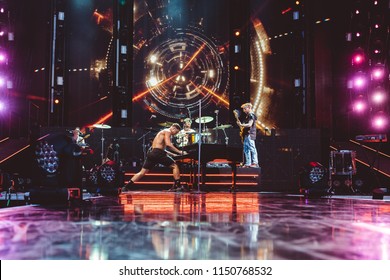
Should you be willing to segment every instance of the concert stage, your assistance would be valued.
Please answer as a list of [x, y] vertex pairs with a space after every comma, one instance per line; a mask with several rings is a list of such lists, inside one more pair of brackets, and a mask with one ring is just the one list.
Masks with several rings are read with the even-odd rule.
[[307, 199], [299, 195], [257, 192], [230, 193], [226, 192], [176, 193], [160, 191], [132, 191], [118, 196], [84, 197], [84, 203], [73, 205], [68, 204], [47, 206], [29, 205], [0, 209], [0, 237], [1, 243], [0, 258], [4, 260], [131, 260], [253, 260], [373, 260], [388, 259], [390, 254], [389, 242], [390, 238], [390, 196], [382, 200], [374, 200], [369, 197], [349, 196], [314, 199]]
[[[300, 194], [298, 183], [302, 185], [305, 176], [312, 181], [311, 190], [315, 190], [314, 180], [323, 187], [328, 178], [319, 168], [320, 141], [311, 141], [319, 138], [317, 133], [294, 132], [292, 136], [276, 135], [260, 138], [257, 142], [260, 153], [260, 168], [243, 168], [237, 163], [241, 150], [234, 146], [226, 147], [222, 144], [205, 146], [206, 151], [200, 159], [191, 152], [189, 158], [180, 158], [181, 181], [189, 187], [188, 192], [167, 192], [172, 185], [172, 173], [168, 168], [157, 167], [133, 186], [129, 192], [118, 194], [118, 189], [141, 168], [138, 154], [140, 144], [135, 136], [119, 140], [128, 163], [122, 166], [109, 162], [85, 170], [80, 186], [74, 183], [75, 167], [79, 167], [80, 158], [66, 149], [67, 145], [62, 133], [55, 133], [46, 138], [48, 151], [65, 151], [65, 156], [61, 156], [58, 172], [38, 173], [37, 157], [43, 149], [41, 145], [27, 146], [2, 165], [9, 173], [15, 185], [1, 193], [0, 226], [0, 259], [35, 260], [129, 260], [210, 260], [314, 260], [369, 260], [388, 259], [390, 249], [387, 245], [390, 239], [390, 198], [386, 192], [373, 195], [375, 180], [365, 181], [368, 192], [342, 193], [335, 186], [334, 193], [318, 196]], [[91, 163], [98, 163], [101, 155], [99, 134], [91, 135], [91, 145], [95, 150]], [[111, 139], [126, 132], [113, 129], [104, 136]], [[2, 177], [3, 186], [10, 185], [5, 172]], [[22, 184], [26, 179], [30, 174], [32, 183], [28, 186]], [[85, 159], [86, 166], [90, 162], [87, 155]], [[234, 169], [237, 177], [233, 181]], [[335, 165], [336, 172], [340, 165]]]

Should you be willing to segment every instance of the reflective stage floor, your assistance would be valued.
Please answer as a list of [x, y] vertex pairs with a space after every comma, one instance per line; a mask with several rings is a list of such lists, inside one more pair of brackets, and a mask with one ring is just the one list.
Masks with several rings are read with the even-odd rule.
[[375, 200], [370, 197], [349, 196], [325, 198], [306, 198], [302, 196], [273, 193], [244, 192], [240, 193], [220, 192], [198, 193], [177, 193], [146, 191], [135, 191], [122, 194], [118, 197], [90, 197], [79, 205], [70, 205], [49, 206], [29, 205], [0, 208], [0, 259], [27, 260], [82, 260], [86, 259], [135, 260], [233, 260], [237, 259], [286, 260], [390, 260], [390, 202], [387, 196], [382, 200]]

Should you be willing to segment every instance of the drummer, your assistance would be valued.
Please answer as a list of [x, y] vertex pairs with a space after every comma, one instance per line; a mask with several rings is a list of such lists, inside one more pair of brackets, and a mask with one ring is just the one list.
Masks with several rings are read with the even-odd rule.
[[192, 122], [193, 121], [189, 118], [187, 118], [183, 120], [183, 128], [177, 135], [177, 142], [181, 148], [182, 147], [188, 145], [190, 141], [189, 140], [190, 134], [196, 132], [195, 130], [191, 128]]
[[73, 143], [78, 144], [76, 145], [82, 146], [82, 147], [86, 145], [85, 140], [83, 136], [84, 136], [81, 130], [80, 131], [80, 127], [76, 127], [72, 132], [73, 135], [72, 138]]

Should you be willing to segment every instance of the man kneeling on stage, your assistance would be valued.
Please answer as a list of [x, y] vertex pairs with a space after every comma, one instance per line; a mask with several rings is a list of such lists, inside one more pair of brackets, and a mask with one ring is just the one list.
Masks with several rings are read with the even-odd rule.
[[172, 169], [174, 181], [173, 187], [169, 191], [179, 191], [183, 190], [180, 181], [180, 171], [178, 165], [172, 157], [168, 155], [166, 148], [175, 153], [180, 154], [186, 153], [181, 151], [174, 146], [171, 141], [171, 136], [178, 134], [181, 129], [180, 125], [176, 123], [173, 123], [170, 128], [166, 128], [157, 133], [148, 152], [142, 168], [138, 173], [136, 173], [124, 187], [122, 187], [121, 191], [124, 192], [128, 191], [130, 186], [142, 178], [146, 174], [154, 167], [158, 164], [171, 167]]

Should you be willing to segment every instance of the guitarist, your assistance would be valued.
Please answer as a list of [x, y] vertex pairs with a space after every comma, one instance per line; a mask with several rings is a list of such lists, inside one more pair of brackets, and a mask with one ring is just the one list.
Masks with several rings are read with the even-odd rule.
[[245, 162], [244, 167], [259, 167], [258, 162], [258, 155], [255, 142], [256, 138], [256, 122], [257, 118], [255, 114], [253, 113], [252, 108], [252, 103], [245, 103], [240, 106], [246, 115], [242, 122], [237, 117], [237, 123], [241, 130], [241, 135], [243, 143], [243, 147], [244, 157]]

